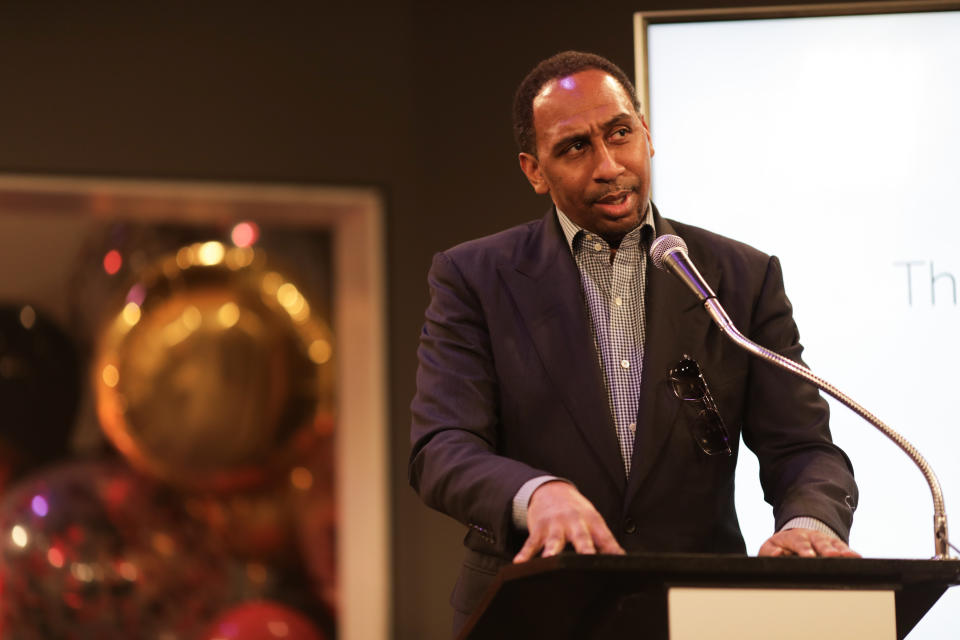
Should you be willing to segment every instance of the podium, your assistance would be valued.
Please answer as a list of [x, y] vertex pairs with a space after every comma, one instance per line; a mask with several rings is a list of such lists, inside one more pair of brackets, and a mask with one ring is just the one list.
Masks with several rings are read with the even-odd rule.
[[[823, 623], [836, 626], [839, 621], [878, 625], [889, 619], [889, 631], [866, 638], [904, 638], [949, 586], [960, 584], [960, 560], [911, 560], [783, 557], [764, 558], [735, 555], [637, 554], [622, 556], [562, 555], [503, 567], [480, 606], [463, 628], [459, 640], [551, 639], [560, 640], [617, 639], [676, 640], [680, 637], [714, 638], [787, 637], [786, 630], [795, 625], [787, 616], [777, 619], [781, 632], [771, 636], [721, 631], [733, 619], [747, 626], [785, 606], [785, 611], [800, 612], [809, 623], [818, 615], [838, 616]], [[692, 618], [717, 631], [682, 636], [679, 623]], [[824, 613], [820, 603], [835, 603], [841, 613]], [[729, 602], [747, 608], [747, 613], [729, 607]]]

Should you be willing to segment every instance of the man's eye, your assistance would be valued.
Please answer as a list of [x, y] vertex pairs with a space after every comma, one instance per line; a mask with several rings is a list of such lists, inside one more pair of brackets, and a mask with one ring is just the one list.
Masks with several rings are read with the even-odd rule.
[[580, 154], [588, 147], [588, 143], [584, 141], [577, 141], [571, 143], [563, 149], [560, 155], [567, 156], [575, 156]]
[[630, 132], [629, 128], [623, 127], [622, 128], [616, 129], [613, 134], [613, 137], [625, 138]]

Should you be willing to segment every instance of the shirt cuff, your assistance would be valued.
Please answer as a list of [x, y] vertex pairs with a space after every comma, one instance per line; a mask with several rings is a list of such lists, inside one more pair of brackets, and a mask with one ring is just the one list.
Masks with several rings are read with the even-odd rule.
[[529, 501], [534, 491], [542, 485], [548, 482], [557, 480], [566, 481], [562, 479], [554, 476], [545, 475], [533, 478], [524, 483], [517, 492], [514, 497], [512, 503], [512, 520], [514, 525], [520, 530], [527, 531], [527, 512]]
[[802, 528], [814, 530], [839, 539], [841, 538], [830, 527], [816, 518], [805, 516], [800, 517], [796, 517], [787, 522], [779, 531], [797, 528]]

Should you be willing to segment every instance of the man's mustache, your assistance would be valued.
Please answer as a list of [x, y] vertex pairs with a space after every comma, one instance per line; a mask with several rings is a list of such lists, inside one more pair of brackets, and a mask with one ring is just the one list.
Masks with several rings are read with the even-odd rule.
[[591, 205], [616, 194], [622, 194], [625, 192], [636, 192], [638, 188], [638, 185], [632, 184], [626, 184], [622, 185], [609, 185], [600, 193], [591, 195], [590, 199]]

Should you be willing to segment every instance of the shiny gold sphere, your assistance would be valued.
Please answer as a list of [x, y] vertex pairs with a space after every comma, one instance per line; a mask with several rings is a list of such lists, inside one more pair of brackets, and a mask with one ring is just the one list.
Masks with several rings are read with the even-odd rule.
[[227, 247], [217, 241], [187, 246], [146, 268], [100, 336], [93, 371], [99, 420], [108, 438], [138, 468], [173, 484], [193, 488], [219, 490], [253, 486], [286, 471], [309, 453], [318, 437], [332, 430], [334, 383], [332, 334], [325, 322], [315, 314], [303, 293], [287, 276], [269, 267], [266, 254], [261, 250]]

